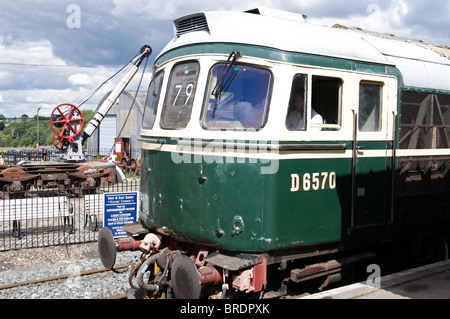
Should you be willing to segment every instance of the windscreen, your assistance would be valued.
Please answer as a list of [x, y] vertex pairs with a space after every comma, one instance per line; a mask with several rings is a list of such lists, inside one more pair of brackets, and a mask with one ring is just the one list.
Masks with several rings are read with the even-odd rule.
[[174, 66], [171, 72], [165, 100], [161, 121], [161, 127], [164, 129], [182, 129], [186, 127], [189, 122], [197, 86], [197, 84], [200, 68], [199, 63], [195, 61], [184, 62]]
[[220, 63], [212, 67], [209, 75], [208, 90], [203, 109], [201, 122], [204, 129], [211, 130], [258, 130], [265, 126], [268, 110], [272, 84], [272, 75], [269, 70], [259, 67], [234, 64], [232, 65]]

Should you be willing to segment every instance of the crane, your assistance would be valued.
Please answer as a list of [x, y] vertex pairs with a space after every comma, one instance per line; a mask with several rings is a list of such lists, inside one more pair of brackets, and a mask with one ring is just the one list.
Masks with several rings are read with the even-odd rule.
[[152, 50], [149, 45], [142, 46], [138, 55], [129, 62], [129, 69], [108, 97], [102, 103], [86, 127], [83, 132], [84, 119], [81, 111], [79, 107], [69, 103], [64, 103], [57, 106], [53, 111], [50, 118], [50, 123], [54, 134], [53, 143], [57, 149], [66, 152], [61, 157], [64, 161], [75, 162], [85, 161], [86, 157], [82, 146], [83, 142], [89, 138], [93, 134], [100, 124], [117, 99], [132, 79], [137, 72], [143, 60], [151, 55]]

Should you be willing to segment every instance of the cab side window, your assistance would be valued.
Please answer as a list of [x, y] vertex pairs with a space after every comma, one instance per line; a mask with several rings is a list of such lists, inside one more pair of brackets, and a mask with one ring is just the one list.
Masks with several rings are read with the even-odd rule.
[[381, 122], [382, 100], [382, 85], [377, 83], [370, 83], [360, 82], [359, 101], [358, 124], [359, 132], [379, 132], [381, 129]]
[[298, 74], [294, 76], [294, 77], [291, 89], [288, 111], [286, 119], [286, 126], [288, 130], [293, 131], [302, 131], [306, 130], [306, 124], [304, 120], [306, 117], [307, 93], [307, 75], [303, 74]]
[[329, 131], [335, 131], [340, 130], [341, 126], [342, 95], [342, 79], [333, 77], [317, 76], [312, 76], [312, 109], [322, 117], [322, 123], [316, 121], [311, 123], [311, 128]]
[[144, 112], [143, 121], [142, 127], [148, 129], [152, 129], [156, 118], [157, 106], [159, 102], [161, 89], [162, 85], [163, 75], [163, 71], [162, 73], [157, 74], [151, 82], [148, 89]]
[[[341, 126], [341, 112], [342, 80], [339, 78], [319, 76], [311, 76], [312, 82], [311, 96], [308, 96], [308, 76], [304, 74], [298, 74], [294, 76], [291, 92], [287, 118], [286, 119], [286, 127], [292, 131], [305, 131], [307, 127], [305, 120], [309, 121], [309, 131], [339, 130]], [[311, 101], [311, 108], [309, 112], [307, 104], [309, 98]]]

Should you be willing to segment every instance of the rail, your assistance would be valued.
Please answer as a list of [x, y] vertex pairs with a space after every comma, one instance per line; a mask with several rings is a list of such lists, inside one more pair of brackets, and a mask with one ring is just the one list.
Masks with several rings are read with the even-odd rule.
[[[0, 286], [0, 291], [19, 287], [24, 286], [39, 284], [55, 281], [68, 279], [69, 278], [73, 276], [72, 274], [68, 274], [64, 275], [45, 278], [36, 280], [32, 280], [16, 283], [8, 284]], [[97, 270], [92, 270], [83, 272], [77, 275], [80, 276], [88, 276], [111, 271], [110, 269], [99, 269]], [[127, 266], [122, 266], [116, 267], [116, 269], [121, 270], [126, 270], [130, 268], [130, 266], [126, 265]]]

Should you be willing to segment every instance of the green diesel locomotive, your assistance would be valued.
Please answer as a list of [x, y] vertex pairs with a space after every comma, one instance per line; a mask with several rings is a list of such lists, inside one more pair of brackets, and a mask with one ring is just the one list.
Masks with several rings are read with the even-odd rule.
[[429, 45], [422, 42], [338, 26], [332, 28], [308, 23], [302, 15], [261, 8], [242, 12], [201, 12], [174, 20], [174, 37], [155, 59], [153, 80], [149, 86], [141, 135], [141, 202], [139, 223], [125, 226], [131, 237], [113, 240], [107, 229], [100, 230], [99, 247], [105, 266], [113, 267], [116, 251], [139, 249], [145, 253], [130, 274], [130, 285], [156, 297], [163, 295], [179, 298], [218, 297], [267, 293], [270, 278], [284, 272], [294, 283], [320, 276], [331, 279], [341, 269], [375, 256], [370, 253], [375, 245], [391, 242], [400, 243], [401, 251], [418, 259], [438, 251], [443, 259], [448, 257], [450, 178], [450, 69], [449, 48]]

